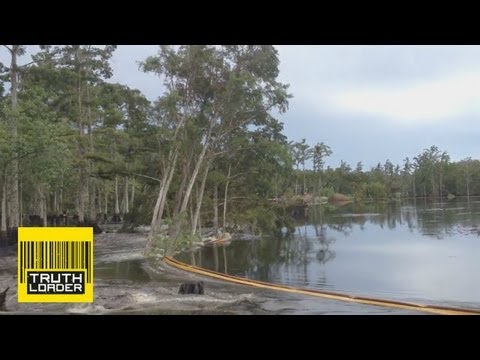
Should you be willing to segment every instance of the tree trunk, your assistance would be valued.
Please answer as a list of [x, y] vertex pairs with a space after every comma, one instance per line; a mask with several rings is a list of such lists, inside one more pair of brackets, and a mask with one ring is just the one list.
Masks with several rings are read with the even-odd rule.
[[57, 196], [57, 192], [55, 189], [54, 193], [53, 202], [53, 212], [55, 215], [58, 214], [58, 207]]
[[[150, 232], [146, 247], [146, 252], [151, 247], [156, 230], [160, 228], [167, 195], [170, 185], [175, 169], [179, 151], [179, 144], [170, 150], [168, 158], [168, 165], [163, 175], [160, 187], [159, 192], [153, 213]], [[180, 131], [184, 126], [186, 120], [183, 116], [178, 123], [172, 140], [175, 142]]]
[[206, 181], [207, 179], [210, 166], [210, 162], [208, 162], [205, 169], [202, 180], [197, 200], [196, 208], [192, 224], [192, 235], [195, 235], [197, 228], [197, 222], [199, 225], [200, 214], [203, 198], [205, 187]]
[[[161, 223], [167, 195], [173, 175], [175, 171], [175, 168], [178, 157], [179, 148], [173, 149], [173, 160], [169, 164], [166, 170], [162, 176], [161, 183], [157, 200], [153, 213], [150, 232], [149, 241], [147, 245], [147, 249], [151, 244], [151, 242], [156, 231], [160, 229]], [[169, 159], [171, 158], [169, 155]]]
[[432, 173], [431, 181], [432, 187], [432, 194], [434, 200], [436, 197], [435, 187], [435, 183], [434, 178]]
[[125, 184], [124, 201], [124, 214], [130, 213], [129, 212], [129, 204], [128, 187], [129, 182], [128, 180], [128, 176], [126, 176], [125, 179]]
[[[78, 211], [79, 221], [83, 221], [84, 220], [85, 200], [84, 189], [85, 177], [85, 172], [82, 164], [80, 164], [79, 167], [79, 194]], [[82, 150], [80, 149], [83, 145], [80, 145], [81, 139], [79, 139], [79, 158], [82, 159]], [[80, 130], [80, 133], [82, 133], [82, 130]], [[82, 162], [82, 160], [79, 161]]]
[[42, 200], [42, 206], [44, 215], [43, 218], [43, 226], [46, 227], [48, 226], [48, 216], [47, 197], [47, 193], [46, 195], [45, 190], [44, 188], [43, 195], [41, 198]]
[[89, 202], [90, 206], [89, 213], [90, 220], [95, 221], [97, 212], [96, 209], [96, 181], [93, 180], [95, 179], [90, 179], [91, 188], [91, 192], [89, 196], [90, 201]]
[[115, 176], [115, 215], [118, 215], [120, 212], [119, 204], [118, 187], [118, 176]]
[[165, 207], [167, 197], [168, 193], [175, 170], [176, 164], [178, 157], [178, 150], [175, 155], [173, 164], [170, 168], [163, 191], [163, 197], [162, 197], [159, 209], [157, 216], [157, 226], [161, 225], [161, 220], [163, 215], [163, 211]]
[[36, 198], [35, 208], [36, 208], [35, 214], [38, 214], [43, 220], [44, 216], [43, 197], [42, 191], [40, 187], [37, 187], [37, 191], [38, 195]]
[[321, 173], [319, 172], [318, 190], [318, 196], [321, 196], [322, 190], [322, 184]]
[[443, 189], [443, 181], [442, 176], [443, 178], [442, 174], [440, 174], [439, 183], [439, 190], [440, 202], [442, 202], [442, 198], [443, 194], [442, 195]]
[[214, 201], [214, 205], [213, 203], [214, 209], [213, 230], [214, 237], [218, 235], [218, 185], [219, 184], [215, 183], [214, 188], [214, 195], [213, 193]]
[[47, 227], [47, 202], [45, 190], [45, 186], [41, 185], [39, 185], [37, 189], [39, 197], [39, 200], [37, 204], [38, 208], [38, 212], [41, 219], [42, 218], [44, 228], [46, 225]]
[[63, 196], [64, 178], [64, 172], [62, 171], [61, 175], [61, 179], [60, 196], [59, 201], [60, 211], [62, 212], [64, 211], [63, 206]]
[[178, 214], [180, 212], [181, 206], [183, 202], [183, 197], [186, 192], [185, 188], [186, 188], [188, 177], [190, 173], [190, 168], [194, 153], [195, 147], [196, 146], [192, 146], [188, 158], [184, 163], [182, 174], [182, 179], [179, 188], [175, 197], [174, 208], [174, 215]]
[[[79, 170], [79, 207], [78, 212], [79, 222], [82, 223], [85, 221], [85, 211], [86, 195], [88, 191], [87, 182], [87, 175], [85, 154], [84, 143], [83, 145], [84, 132], [82, 100], [82, 96], [81, 79], [80, 69], [79, 67], [77, 80], [78, 112], [79, 133], [78, 146]], [[79, 49], [77, 51], [77, 60], [80, 58]]]
[[202, 232], [201, 229], [202, 231], [201, 219], [201, 215], [199, 212], [198, 217], [198, 230], [197, 230], [199, 235], [202, 236]]
[[133, 177], [131, 181], [131, 198], [130, 203], [133, 209], [134, 207], [135, 190], [135, 177]]
[[107, 215], [108, 215], [108, 187], [106, 182], [105, 184], [105, 195], [104, 210], [104, 214]]
[[[86, 186], [87, 192], [89, 210], [88, 215], [89, 213], [90, 220], [95, 221], [96, 217], [96, 195], [95, 197], [96, 189], [96, 182], [94, 178], [87, 176], [87, 188]], [[88, 81], [85, 84], [85, 89], [87, 109], [86, 114], [87, 120], [88, 134], [90, 149], [90, 151], [93, 155], [94, 151], [94, 146], [92, 126], [92, 122], [91, 107], [89, 86]], [[92, 160], [86, 159], [86, 169], [88, 169], [87, 173], [91, 175], [94, 171], [94, 164]], [[91, 71], [90, 70], [90, 66], [87, 66], [87, 72]], [[88, 190], [91, 189], [91, 192]]]
[[[189, 211], [190, 219], [190, 223], [193, 223], [194, 214], [193, 209], [193, 204], [194, 203], [190, 202]], [[193, 245], [193, 238], [191, 238], [191, 245]]]
[[[98, 186], [98, 211], [100, 214], [101, 215], [104, 208], [103, 203], [101, 191], [101, 183], [99, 183]], [[102, 215], [101, 217], [101, 222], [103, 222], [103, 217]]]
[[1, 212], [1, 229], [0, 229], [3, 233], [7, 231], [7, 210], [6, 191], [6, 184], [5, 180], [4, 180], [2, 188], [2, 193]]
[[[178, 143], [175, 147], [170, 150], [168, 157], [168, 164], [163, 175], [157, 199], [152, 218], [150, 235], [149, 236], [149, 240], [147, 243], [147, 249], [150, 247], [153, 235], [157, 227], [160, 227], [164, 209], [165, 205], [166, 197], [169, 189], [170, 183], [174, 173], [178, 157], [179, 149]], [[177, 126], [172, 140], [174, 144], [177, 139], [178, 135], [185, 125], [186, 120], [185, 116], [179, 119], [178, 126]]]
[[467, 199], [468, 203], [470, 201], [470, 197], [469, 182], [468, 173], [467, 171], [466, 183]]
[[416, 199], [416, 189], [415, 182], [415, 178], [413, 175], [412, 179], [413, 195], [414, 199]]
[[175, 171], [175, 168], [178, 157], [178, 149], [176, 149], [173, 159], [169, 166], [162, 177], [162, 181], [160, 187], [159, 193], [152, 217], [151, 227], [146, 247], [146, 252], [152, 245], [155, 233], [161, 229], [161, 222], [166, 201], [167, 194]]
[[19, 216], [20, 226], [23, 226], [23, 184], [22, 179], [20, 176], [19, 183], [20, 181], [19, 190]]
[[[13, 160], [11, 165], [10, 176], [11, 181], [10, 184], [10, 189], [8, 190], [9, 198], [9, 203], [7, 209], [7, 211], [11, 214], [8, 223], [10, 227], [19, 227], [19, 199], [18, 176], [19, 165], [16, 151], [15, 151]], [[17, 111], [18, 99], [17, 95], [18, 87], [18, 77], [17, 58], [17, 54], [20, 49], [20, 45], [12, 45], [11, 54], [11, 64], [10, 69], [11, 91], [12, 119], [11, 125], [12, 127], [12, 142], [16, 144], [18, 135], [17, 130]]]
[[278, 174], [276, 170], [275, 173], [275, 202], [278, 202]]
[[225, 187], [223, 213], [223, 234], [225, 234], [226, 226], [226, 218], [227, 204], [228, 190], [229, 180], [231, 172], [231, 164], [229, 164], [229, 166], [227, 178]]
[[306, 189], [307, 191], [306, 186], [306, 177], [305, 170], [305, 166], [303, 163], [303, 193], [302, 195], [306, 193], [307, 192]]
[[197, 177], [199, 171], [204, 159], [207, 149], [209, 146], [209, 141], [212, 129], [212, 124], [209, 129], [208, 133], [206, 137], [205, 143], [200, 154], [195, 167], [193, 173], [191, 177], [185, 193], [180, 211], [180, 213], [186, 210], [187, 205], [190, 198], [192, 189]]

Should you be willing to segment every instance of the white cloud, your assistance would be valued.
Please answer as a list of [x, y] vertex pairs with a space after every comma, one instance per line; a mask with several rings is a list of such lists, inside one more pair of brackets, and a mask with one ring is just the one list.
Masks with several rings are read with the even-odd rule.
[[433, 81], [425, 82], [399, 88], [392, 87], [374, 88], [365, 87], [365, 88], [358, 87], [354, 90], [342, 92], [336, 92], [328, 95], [332, 106], [341, 112], [368, 114], [385, 118], [393, 123], [406, 126], [415, 125], [428, 125], [450, 121], [454, 121], [455, 117], [478, 111], [480, 100], [480, 73], [457, 73], [446, 78]]

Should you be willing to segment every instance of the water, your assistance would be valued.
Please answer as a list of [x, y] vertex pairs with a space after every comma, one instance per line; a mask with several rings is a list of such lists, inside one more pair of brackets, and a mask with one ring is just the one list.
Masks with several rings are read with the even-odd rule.
[[143, 267], [144, 260], [124, 260], [115, 262], [103, 263], [96, 265], [94, 270], [95, 272], [94, 276], [100, 279], [105, 280], [120, 280], [127, 279], [134, 282], [139, 283], [144, 283], [150, 281], [150, 277]]
[[[235, 240], [226, 247], [206, 247], [194, 252], [196, 265], [221, 272], [253, 279], [288, 285], [408, 301], [480, 308], [480, 264], [478, 260], [480, 252], [480, 201], [473, 199], [469, 202], [457, 200], [441, 203], [418, 202], [398, 204], [349, 204], [336, 208], [324, 209], [310, 208], [308, 218], [298, 224], [295, 233], [287, 234], [285, 228], [281, 237], [263, 237], [258, 240]], [[192, 263], [192, 253], [178, 255], [179, 260]]]
[[[146, 259], [141, 255], [147, 240], [145, 235], [138, 234], [108, 233], [95, 236], [94, 299], [94, 303], [17, 303], [17, 262], [15, 250], [8, 248], [0, 248], [0, 292], [9, 287], [7, 302], [8, 314], [67, 314], [228, 314], [370, 314], [414, 314], [419, 312], [371, 306], [331, 300], [314, 298], [302, 295], [277, 292], [235, 285], [203, 277], [194, 277], [190, 274], [179, 271], [172, 271], [161, 262], [153, 258]], [[179, 286], [186, 281], [205, 281], [205, 295], [178, 295]]]

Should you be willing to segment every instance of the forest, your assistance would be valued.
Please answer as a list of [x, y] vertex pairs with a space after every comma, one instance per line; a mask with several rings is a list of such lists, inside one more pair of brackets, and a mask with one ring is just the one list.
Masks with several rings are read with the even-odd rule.
[[78, 225], [121, 221], [124, 231], [132, 231], [138, 224], [151, 227], [147, 249], [160, 248], [167, 253], [202, 236], [206, 229], [216, 235], [227, 232], [270, 232], [292, 224], [291, 206], [308, 203], [322, 203], [342, 193], [349, 201], [396, 201], [406, 198], [443, 199], [480, 194], [480, 161], [469, 158], [454, 163], [446, 152], [428, 143], [423, 152], [397, 165], [388, 160], [366, 170], [361, 161], [353, 167], [343, 161], [336, 169], [324, 164], [333, 151], [326, 143], [308, 144], [306, 140], [289, 141], [283, 132], [283, 124], [271, 114], [287, 112], [291, 95], [288, 85], [279, 81], [279, 56], [274, 46], [256, 45], [209, 46], [205, 45], [159, 46], [158, 52], [140, 62], [138, 71], [155, 74], [159, 85], [165, 91], [154, 101], [149, 101], [141, 91], [109, 80], [112, 76], [111, 58], [116, 49], [115, 45], [99, 46], [87, 45], [43, 46], [23, 65], [17, 65], [29, 47], [22, 45], [3, 45], [1, 50], [8, 54], [10, 61], [0, 65], [0, 143], [1, 233], [5, 234], [20, 226], [36, 225], [47, 226], [65, 224], [65, 218]]

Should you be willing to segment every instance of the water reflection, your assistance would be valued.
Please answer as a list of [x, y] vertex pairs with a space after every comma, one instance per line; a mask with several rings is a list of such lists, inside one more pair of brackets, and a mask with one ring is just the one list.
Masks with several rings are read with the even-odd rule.
[[299, 223], [294, 233], [283, 232], [279, 237], [266, 237], [253, 241], [235, 240], [228, 246], [206, 247], [194, 253], [180, 255], [179, 259], [213, 270], [260, 280], [284, 284], [406, 300], [416, 300], [452, 304], [465, 301], [480, 305], [480, 273], [476, 255], [480, 250], [480, 202], [471, 198], [470, 202], [457, 201], [438, 203], [419, 201], [415, 204], [406, 203], [392, 204], [350, 204], [339, 207], [310, 208], [304, 223]]
[[113, 262], [109, 263], [99, 264], [95, 266], [95, 278], [101, 279], [116, 280], [128, 280], [138, 282], [148, 282], [150, 278], [147, 272], [143, 268], [143, 260], [126, 260], [122, 261]]
[[[348, 204], [329, 212], [327, 228], [337, 231], [342, 232], [347, 235], [351, 233], [354, 226], [358, 226], [359, 229], [363, 231], [367, 223], [378, 225], [382, 229], [387, 228], [393, 230], [398, 226], [401, 227], [407, 226], [411, 232], [418, 232], [424, 235], [440, 238], [458, 233], [475, 232], [480, 222], [480, 203], [467, 202], [463, 203], [458, 201], [447, 203], [420, 203], [416, 206], [403, 204]], [[310, 222], [314, 223], [311, 218], [309, 218]]]

